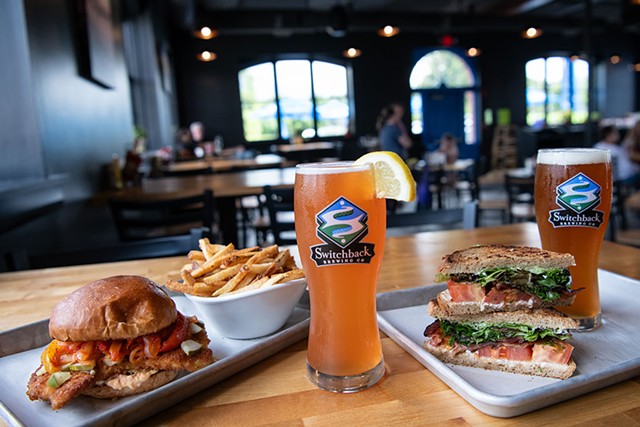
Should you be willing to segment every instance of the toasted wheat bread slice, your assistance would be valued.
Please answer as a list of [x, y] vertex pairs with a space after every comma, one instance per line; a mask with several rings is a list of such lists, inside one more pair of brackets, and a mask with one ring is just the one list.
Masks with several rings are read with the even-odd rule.
[[576, 368], [575, 362], [571, 359], [567, 365], [563, 364], [543, 362], [519, 361], [481, 357], [477, 353], [470, 351], [465, 351], [458, 353], [452, 352], [450, 347], [444, 346], [433, 347], [428, 341], [423, 344], [424, 348], [440, 360], [445, 363], [506, 372], [525, 375], [539, 376], [562, 379], [567, 379], [573, 374]]
[[437, 303], [448, 315], [462, 315], [488, 313], [499, 311], [515, 311], [571, 305], [575, 299], [575, 297], [558, 300], [552, 303], [546, 302], [533, 296], [529, 299], [497, 304], [474, 301], [464, 302], [456, 302], [452, 301], [449, 289], [443, 291], [438, 293], [436, 297]]
[[427, 307], [429, 315], [435, 318], [452, 322], [463, 323], [469, 323], [486, 322], [491, 324], [512, 323], [534, 326], [550, 329], [574, 329], [578, 327], [578, 322], [555, 309], [551, 308], [543, 308], [522, 310], [506, 312], [477, 313], [469, 314], [458, 314], [454, 315], [447, 312], [438, 304], [437, 300], [434, 299], [429, 302]]
[[438, 269], [439, 273], [446, 275], [464, 273], [477, 273], [485, 269], [507, 267], [527, 269], [538, 267], [546, 269], [553, 268], [567, 268], [575, 264], [575, 259], [571, 254], [559, 253], [532, 247], [518, 246], [495, 245], [475, 246], [454, 252], [444, 256], [441, 264]]

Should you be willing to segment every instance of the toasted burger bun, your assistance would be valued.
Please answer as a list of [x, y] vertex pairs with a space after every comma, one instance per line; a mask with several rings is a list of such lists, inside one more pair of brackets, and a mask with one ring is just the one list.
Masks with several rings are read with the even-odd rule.
[[575, 362], [571, 359], [567, 365], [563, 364], [543, 362], [519, 361], [481, 357], [470, 351], [466, 351], [455, 354], [448, 348], [443, 346], [435, 347], [426, 342], [422, 346], [443, 362], [452, 364], [499, 371], [535, 376], [539, 376], [562, 379], [567, 379], [572, 375], [576, 368]]
[[155, 389], [172, 381], [177, 375], [179, 371], [159, 371], [151, 376], [143, 382], [134, 386], [133, 388], [127, 387], [116, 389], [106, 385], [93, 385], [87, 389], [83, 390], [81, 394], [95, 398], [102, 399], [120, 398], [145, 392]]
[[574, 258], [571, 254], [559, 253], [532, 247], [519, 246], [495, 245], [475, 246], [454, 252], [444, 256], [438, 271], [443, 274], [476, 273], [489, 268], [502, 268], [506, 267], [526, 269], [535, 267], [544, 268], [567, 268], [575, 264]]
[[138, 276], [119, 275], [101, 279], [84, 286], [70, 294], [55, 307], [51, 316], [49, 326], [50, 335], [54, 338], [63, 341], [79, 341], [129, 339], [156, 332], [170, 325], [176, 320], [177, 314], [175, 304], [168, 295], [151, 280]]

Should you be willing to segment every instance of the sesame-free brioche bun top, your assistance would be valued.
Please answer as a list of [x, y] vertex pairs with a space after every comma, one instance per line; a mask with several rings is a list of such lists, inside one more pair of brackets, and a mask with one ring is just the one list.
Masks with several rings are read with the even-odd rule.
[[76, 290], [55, 306], [50, 319], [49, 330], [51, 337], [63, 341], [80, 341], [126, 339], [133, 338], [156, 332], [170, 325], [176, 320], [177, 314], [175, 304], [167, 294], [152, 281], [143, 277], [130, 275], [120, 275], [97, 280]]

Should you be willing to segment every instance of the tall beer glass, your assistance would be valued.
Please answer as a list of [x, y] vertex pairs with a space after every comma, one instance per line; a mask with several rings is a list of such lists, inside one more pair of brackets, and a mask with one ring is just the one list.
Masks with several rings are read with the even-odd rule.
[[368, 164], [356, 165], [351, 162], [301, 164], [296, 167], [294, 200], [296, 238], [310, 294], [311, 314], [307, 358], [307, 373], [310, 380], [319, 387], [334, 392], [355, 392], [375, 384], [384, 374], [383, 358], [376, 316], [376, 285], [385, 244], [386, 216], [385, 200], [376, 198], [373, 166]]
[[571, 253], [577, 262], [571, 269], [573, 289], [585, 288], [578, 293], [572, 306], [558, 308], [579, 321], [579, 330], [590, 330], [598, 327], [601, 322], [601, 314], [598, 285], [598, 261], [600, 248], [608, 223], [612, 200], [612, 180], [611, 157], [609, 150], [585, 149], [547, 149], [538, 152], [535, 182], [535, 199], [536, 217], [543, 249], [560, 252]]

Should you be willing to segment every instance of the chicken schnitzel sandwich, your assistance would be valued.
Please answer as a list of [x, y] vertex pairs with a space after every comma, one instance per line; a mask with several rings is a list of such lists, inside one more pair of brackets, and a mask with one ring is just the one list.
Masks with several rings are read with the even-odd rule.
[[153, 390], [171, 381], [182, 371], [193, 372], [214, 362], [212, 352], [208, 347], [209, 340], [202, 324], [194, 317], [186, 317], [178, 311], [172, 299], [154, 282], [143, 277], [120, 275], [95, 281], [71, 293], [55, 307], [50, 318], [49, 331], [52, 340], [41, 355], [41, 365], [30, 377], [27, 394], [31, 400], [42, 400], [50, 402], [52, 409], [61, 409], [79, 394], [97, 398], [117, 398]]

